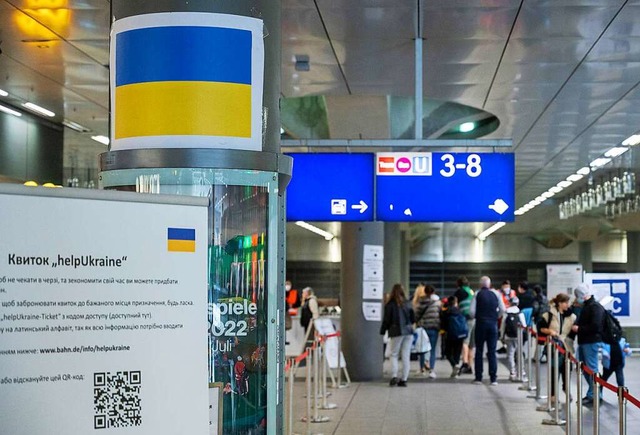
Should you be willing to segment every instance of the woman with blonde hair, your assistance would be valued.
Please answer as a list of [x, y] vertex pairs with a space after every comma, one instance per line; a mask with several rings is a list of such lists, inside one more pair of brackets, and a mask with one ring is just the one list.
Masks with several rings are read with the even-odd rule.
[[[391, 351], [391, 361], [392, 377], [390, 381], [390, 386], [395, 386], [406, 387], [410, 369], [410, 356], [413, 334], [414, 313], [409, 303], [406, 298], [404, 288], [400, 283], [394, 285], [390, 293], [384, 308], [384, 315], [379, 334], [383, 335], [388, 332], [389, 340], [389, 344]], [[398, 358], [401, 354], [403, 368], [402, 377], [398, 379]]]
[[423, 328], [428, 335], [431, 347], [430, 355], [428, 365], [425, 361], [426, 353], [419, 353], [420, 369], [422, 374], [428, 373], [430, 379], [435, 379], [436, 375], [435, 370], [437, 342], [440, 329], [440, 314], [442, 305], [432, 285], [425, 285], [421, 283], [416, 290], [416, 296], [419, 288], [422, 295], [416, 299], [415, 294], [413, 304], [417, 326]]

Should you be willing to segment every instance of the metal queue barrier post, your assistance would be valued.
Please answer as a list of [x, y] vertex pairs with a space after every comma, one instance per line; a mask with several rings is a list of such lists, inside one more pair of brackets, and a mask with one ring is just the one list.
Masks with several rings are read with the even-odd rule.
[[321, 362], [322, 366], [321, 375], [321, 392], [322, 402], [321, 409], [325, 410], [337, 408], [337, 405], [333, 403], [327, 403], [327, 397], [330, 393], [327, 392], [327, 367], [329, 363], [327, 358], [326, 347], [326, 336], [323, 336], [321, 342]]
[[346, 368], [344, 368], [346, 378], [347, 382], [346, 384], [342, 384], [342, 374], [343, 368], [341, 364], [341, 359], [342, 361], [341, 354], [342, 356], [341, 349], [341, 333], [338, 333], [337, 337], [338, 341], [337, 360], [338, 373], [337, 380], [337, 388], [339, 389], [346, 388], [350, 387], [351, 381]]
[[547, 337], [546, 341], [547, 357], [547, 396], [544, 397], [548, 400], [547, 401], [546, 405], [541, 405], [536, 408], [537, 411], [546, 412], [550, 412], [554, 411], [551, 402], [551, 386], [552, 368], [551, 359], [552, 351], [551, 346], [552, 348], [550, 337]]
[[318, 401], [320, 392], [319, 365], [320, 358], [319, 357], [320, 348], [318, 345], [318, 340], [314, 344], [312, 351], [313, 353], [313, 381], [314, 379], [313, 388], [313, 413], [314, 413], [312, 421], [314, 423], [321, 423], [330, 421], [329, 417], [319, 415], [318, 411], [320, 407], [319, 401]]
[[517, 359], [517, 374], [515, 380], [517, 382], [523, 382], [523, 360], [522, 362], [523, 354], [523, 339], [522, 328], [518, 326], [517, 331], [517, 341], [516, 345]]
[[570, 392], [571, 380], [571, 354], [567, 351], [565, 355], [564, 364], [564, 372], [565, 380], [564, 384], [565, 388], [565, 429], [565, 434], [570, 435], [572, 430], [571, 423], [571, 396]]
[[287, 422], [287, 435], [293, 435], [293, 405], [294, 383], [294, 376], [295, 366], [297, 366], [297, 362], [293, 358], [289, 360], [287, 365], [288, 369], [287, 375], [288, 383], [288, 388], [287, 390], [288, 394], [287, 413], [288, 411]]
[[592, 380], [593, 402], [593, 435], [599, 435], [599, 419], [600, 397], [599, 398], [601, 388], [597, 380], [597, 373], [593, 372], [591, 375]]
[[[532, 365], [531, 351], [532, 339], [533, 337], [531, 333], [532, 332], [530, 327], [526, 327], [527, 345], [527, 356], [526, 354], [527, 362], [527, 372], [526, 370], [527, 378], [527, 385], [522, 385], [518, 390], [530, 391], [528, 392], [536, 391], [537, 387], [533, 385], [532, 376], [533, 372]], [[534, 354], [536, 354], [538, 346], [536, 342]], [[527, 396], [530, 397], [536, 397], [534, 396]]]
[[627, 421], [626, 414], [626, 404], [627, 402], [625, 398], [625, 393], [628, 393], [628, 390], [624, 387], [619, 386], [617, 390], [618, 397], [619, 415], [619, 435], [626, 435], [627, 431], [626, 430], [626, 422]]
[[577, 389], [577, 424], [576, 422], [577, 430], [577, 435], [582, 435], [582, 421], [583, 413], [581, 400], [582, 396], [582, 363], [578, 361], [575, 361], [577, 370], [576, 371], [577, 381], [576, 385]]
[[[553, 371], [551, 374], [553, 380], [550, 376], [547, 382], [548, 386], [548, 393], [549, 397], [547, 401], [548, 406], [550, 407], [549, 412], [554, 411], [554, 419], [544, 419], [541, 424], [548, 425], [561, 425], [565, 424], [565, 421], [560, 419], [559, 393], [559, 346], [555, 343], [553, 343], [552, 352], [552, 357], [553, 359], [548, 362], [549, 366], [548, 373], [550, 372], [551, 365], [553, 365]], [[551, 387], [553, 382], [555, 382], [554, 400], [552, 405], [551, 402]], [[551, 344], [551, 340], [549, 339], [548, 343]], [[547, 347], [549, 353], [549, 346], [548, 348]]]
[[540, 360], [542, 353], [542, 346], [539, 342], [536, 334], [535, 362], [535, 372], [534, 370], [536, 380], [535, 382], [536, 384], [534, 388], [535, 394], [527, 396], [530, 398], [533, 398], [537, 400], [542, 400], [547, 398], [541, 394], [542, 388], [541, 384], [540, 367]]

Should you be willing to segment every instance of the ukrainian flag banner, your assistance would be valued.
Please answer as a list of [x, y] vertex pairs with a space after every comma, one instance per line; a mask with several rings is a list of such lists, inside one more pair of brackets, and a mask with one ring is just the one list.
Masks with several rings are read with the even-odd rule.
[[111, 150], [149, 148], [217, 148], [261, 151], [262, 147], [262, 124], [261, 120], [264, 64], [263, 21], [255, 18], [215, 13], [178, 13], [149, 14], [129, 17], [116, 21], [112, 26], [111, 47]]
[[168, 228], [168, 235], [167, 250], [170, 252], [195, 252], [195, 229], [183, 228]]

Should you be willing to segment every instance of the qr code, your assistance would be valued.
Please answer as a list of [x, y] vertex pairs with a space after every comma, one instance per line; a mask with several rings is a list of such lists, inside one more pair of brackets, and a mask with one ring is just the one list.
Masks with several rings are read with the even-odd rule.
[[94, 373], [94, 429], [104, 429], [118, 427], [141, 426], [142, 422], [142, 412], [140, 395], [141, 389], [141, 371], [119, 371], [114, 373], [108, 372], [102, 372]]

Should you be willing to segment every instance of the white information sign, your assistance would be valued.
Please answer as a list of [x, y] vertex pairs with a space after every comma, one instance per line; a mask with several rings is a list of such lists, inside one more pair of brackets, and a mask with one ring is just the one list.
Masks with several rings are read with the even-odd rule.
[[[330, 337], [326, 339], [325, 346], [325, 350], [328, 364], [330, 369], [335, 369], [340, 366], [346, 368], [346, 362], [343, 354], [340, 350], [340, 365], [338, 365], [338, 337]], [[326, 336], [335, 333], [336, 331], [335, 327], [331, 319], [319, 317], [321, 318], [314, 320], [314, 326], [319, 333]]]
[[384, 261], [384, 247], [381, 245], [368, 245], [364, 244], [363, 261]]
[[363, 299], [371, 299], [382, 300], [383, 296], [383, 283], [379, 281], [363, 281]]
[[362, 305], [363, 313], [365, 320], [370, 321], [382, 321], [382, 304], [378, 302], [363, 302]]
[[549, 301], [558, 294], [561, 293], [565, 293], [573, 296], [573, 291], [579, 284], [583, 282], [583, 267], [579, 264], [551, 264], [547, 266], [547, 294]]
[[383, 261], [368, 261], [363, 263], [363, 280], [365, 281], [378, 282], [382, 283], [384, 278], [383, 269]]
[[155, 435], [184, 433], [208, 435], [207, 310], [207, 263], [208, 235], [206, 198], [170, 199], [166, 196], [111, 192], [0, 186], [0, 418], [0, 432], [15, 435], [65, 434], [84, 435], [99, 432]]
[[587, 273], [585, 276], [585, 282], [591, 286], [595, 298], [599, 301], [608, 296], [612, 298], [611, 302], [604, 307], [610, 309], [619, 321], [622, 326], [640, 326], [640, 273]]

